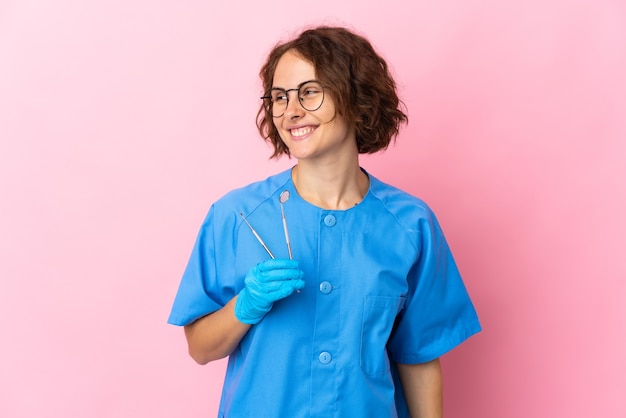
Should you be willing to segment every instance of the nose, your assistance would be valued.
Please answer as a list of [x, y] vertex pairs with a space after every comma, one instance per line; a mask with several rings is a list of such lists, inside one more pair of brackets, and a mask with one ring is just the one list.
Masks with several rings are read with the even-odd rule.
[[287, 107], [285, 110], [284, 116], [291, 119], [300, 117], [304, 114], [304, 110], [299, 101], [298, 92], [297, 88], [292, 90], [288, 90], [287, 93], [289, 99], [287, 102]]

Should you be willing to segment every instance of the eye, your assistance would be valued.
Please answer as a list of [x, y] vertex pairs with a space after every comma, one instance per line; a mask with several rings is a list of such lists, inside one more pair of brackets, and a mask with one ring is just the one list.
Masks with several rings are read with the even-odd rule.
[[271, 96], [271, 100], [275, 103], [279, 103], [287, 101], [288, 97], [286, 92], [282, 90], [273, 90], [270, 95]]
[[316, 82], [311, 82], [313, 83], [308, 83], [302, 86], [299, 91], [299, 95], [301, 99], [308, 99], [313, 98], [322, 93], [322, 87]]

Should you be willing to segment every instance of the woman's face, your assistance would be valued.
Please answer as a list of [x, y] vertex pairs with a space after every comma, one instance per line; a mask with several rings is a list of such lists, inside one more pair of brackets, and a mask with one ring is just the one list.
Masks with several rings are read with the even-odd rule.
[[[356, 145], [354, 130], [343, 118], [337, 115], [334, 100], [326, 90], [322, 104], [317, 110], [309, 111], [304, 109], [297, 98], [297, 91], [288, 91], [289, 99], [287, 107], [283, 115], [272, 120], [281, 138], [289, 149], [291, 155], [300, 161], [307, 160], [334, 159], [346, 153], [358, 153]], [[279, 60], [275, 70], [272, 87], [286, 89], [296, 89], [301, 83], [311, 80], [316, 80], [316, 74], [314, 66], [309, 62], [303, 59], [295, 51], [287, 51]]]

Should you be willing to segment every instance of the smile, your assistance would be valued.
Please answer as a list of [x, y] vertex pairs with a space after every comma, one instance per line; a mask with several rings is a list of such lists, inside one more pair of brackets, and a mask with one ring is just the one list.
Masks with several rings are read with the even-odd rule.
[[310, 126], [306, 126], [306, 127], [295, 128], [290, 130], [291, 135], [294, 137], [302, 137], [312, 132], [315, 128]]

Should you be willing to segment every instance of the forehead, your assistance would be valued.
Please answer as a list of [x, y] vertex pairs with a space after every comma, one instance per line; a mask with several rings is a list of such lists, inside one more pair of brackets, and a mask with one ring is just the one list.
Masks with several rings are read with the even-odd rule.
[[279, 60], [276, 67], [273, 80], [272, 87], [292, 88], [305, 81], [316, 79], [315, 69], [313, 64], [299, 56], [298, 54], [291, 50], [284, 53]]

